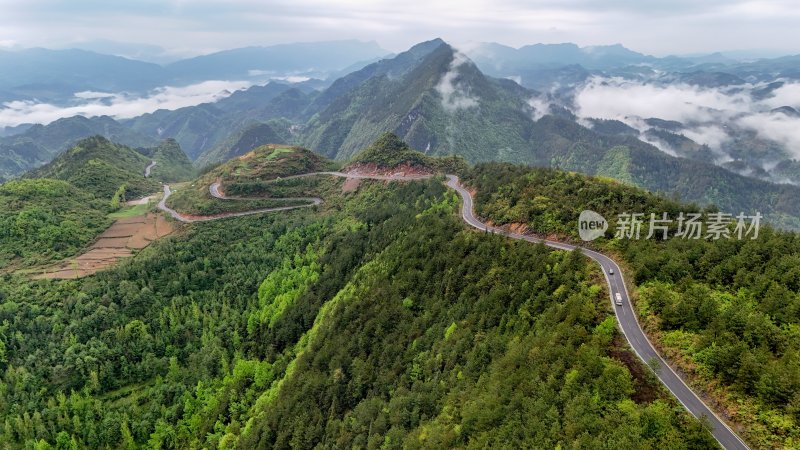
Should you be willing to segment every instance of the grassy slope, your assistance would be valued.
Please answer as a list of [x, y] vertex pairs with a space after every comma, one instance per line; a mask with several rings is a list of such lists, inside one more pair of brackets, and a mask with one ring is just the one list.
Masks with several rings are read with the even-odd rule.
[[264, 145], [285, 142], [289, 140], [290, 136], [286, 133], [280, 125], [267, 123], [257, 123], [246, 127], [235, 133], [216, 147], [206, 152], [199, 156], [195, 163], [197, 167], [204, 167], [210, 164], [220, 162], [224, 162], [244, 154], [254, 149]]
[[467, 168], [467, 164], [462, 158], [454, 156], [440, 157], [431, 157], [412, 149], [394, 133], [387, 133], [362, 151], [352, 160], [350, 164], [365, 164], [374, 165], [380, 168], [392, 168], [405, 165], [427, 170], [450, 173], [459, 173]]

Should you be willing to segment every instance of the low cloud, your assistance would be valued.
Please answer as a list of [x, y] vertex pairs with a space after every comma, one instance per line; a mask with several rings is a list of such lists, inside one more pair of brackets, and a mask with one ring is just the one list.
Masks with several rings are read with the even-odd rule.
[[741, 126], [755, 131], [761, 137], [781, 143], [785, 147], [790, 150], [795, 157], [800, 157], [800, 118], [792, 117], [787, 116], [781, 113], [760, 113], [742, 117], [736, 121]]
[[478, 106], [478, 100], [471, 95], [461, 81], [458, 80], [460, 67], [466, 64], [473, 64], [466, 55], [458, 51], [454, 51], [453, 58], [446, 73], [442, 75], [441, 79], [435, 87], [442, 97], [442, 105], [448, 111], [452, 112], [459, 109], [464, 109]]
[[713, 149], [720, 149], [723, 145], [731, 140], [731, 138], [727, 131], [720, 125], [703, 125], [685, 129], [680, 133], [688, 138], [698, 143], [706, 145]]
[[593, 78], [576, 94], [576, 105], [580, 116], [623, 120], [629, 116], [648, 118], [653, 117], [684, 122], [703, 122], [718, 119], [722, 112], [746, 112], [750, 110], [751, 101], [745, 92], [729, 93], [719, 89], [707, 89], [683, 84], [662, 86], [614, 78]]
[[537, 121], [543, 117], [551, 112], [551, 103], [545, 99], [540, 97], [533, 97], [528, 100], [529, 105], [533, 111], [532, 116], [533, 120]]
[[774, 109], [783, 106], [790, 106], [796, 108], [800, 108], [800, 83], [788, 83], [773, 91], [772, 96], [764, 100], [763, 103]]
[[131, 118], [160, 109], [175, 109], [215, 101], [228, 96], [234, 91], [248, 88], [252, 83], [241, 81], [206, 81], [201, 83], [180, 87], [164, 87], [158, 88], [143, 96], [138, 96], [125, 93], [109, 93], [89, 91], [75, 93], [75, 105], [64, 107], [46, 103], [39, 103], [31, 101], [15, 101], [3, 103], [0, 107], [0, 127], [32, 123], [47, 124], [61, 118], [79, 115], [90, 117], [106, 115], [119, 119]]
[[[735, 137], [736, 130], [754, 132], [761, 138], [782, 144], [789, 156], [800, 159], [800, 118], [771, 111], [775, 108], [783, 106], [800, 107], [800, 83], [788, 83], [773, 92], [767, 99], [755, 100], [750, 92], [764, 86], [760, 85], [710, 88], [684, 84], [657, 84], [613, 78], [592, 78], [576, 92], [574, 102], [576, 114], [582, 118], [598, 118], [619, 120], [642, 132], [650, 127], [642, 119], [657, 118], [681, 122], [685, 126], [679, 133], [718, 152]], [[652, 143], [668, 153], [674, 152], [663, 144], [657, 141]]]
[[311, 78], [307, 76], [292, 75], [286, 76], [272, 77], [271, 80], [280, 81], [291, 83], [300, 83], [311, 80]]

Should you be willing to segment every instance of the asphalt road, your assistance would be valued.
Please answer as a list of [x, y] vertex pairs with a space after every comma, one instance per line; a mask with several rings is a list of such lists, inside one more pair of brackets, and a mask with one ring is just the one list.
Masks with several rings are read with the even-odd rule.
[[[511, 238], [536, 243], [542, 243], [553, 248], [570, 251], [578, 249], [588, 257], [600, 264], [609, 287], [610, 300], [622, 333], [639, 358], [653, 371], [658, 378], [690, 413], [696, 417], [707, 421], [713, 435], [723, 448], [731, 450], [750, 449], [683, 381], [663, 359], [657, 352], [639, 325], [619, 266], [610, 258], [605, 255], [589, 249], [573, 245], [506, 231], [486, 224], [475, 217], [472, 195], [460, 184], [458, 177], [454, 175], [447, 175], [447, 186], [458, 192], [463, 202], [461, 211], [463, 220], [472, 227]], [[285, 200], [309, 200], [311, 204], [263, 209], [204, 217], [187, 217], [166, 206], [166, 201], [171, 193], [169, 186], [164, 184], [164, 195], [158, 206], [177, 220], [184, 222], [200, 222], [247, 215], [289, 210], [318, 205], [323, 201], [318, 198], [294, 198]], [[428, 179], [430, 175], [403, 176], [399, 174], [381, 176], [353, 173], [331, 172], [316, 172], [286, 177], [284, 179], [323, 175], [351, 178], [386, 180], [391, 181]], [[214, 183], [209, 188], [210, 195], [220, 199], [236, 200], [225, 196], [219, 191], [220, 183]], [[614, 298], [617, 293], [621, 295], [622, 305], [615, 305]], [[614, 273], [610, 274], [612, 268]]]
[[145, 168], [145, 171], [144, 176], [147, 177], [145, 178], [150, 177], [152, 168], [156, 166], [157, 164], [158, 163], [154, 160], [152, 160], [149, 165]]
[[[256, 214], [275, 212], [315, 206], [322, 203], [322, 199], [315, 197], [280, 198], [275, 200], [296, 201], [306, 201], [310, 203], [303, 205], [294, 205], [290, 206], [260, 209], [242, 212], [226, 213], [210, 216], [186, 216], [167, 206], [166, 201], [172, 193], [169, 185], [164, 184], [164, 195], [158, 205], [159, 209], [167, 213], [176, 220], [186, 223], [204, 222], [232, 217], [238, 217]], [[388, 175], [371, 175], [349, 172], [351, 173], [328, 171], [326, 172], [315, 172], [278, 178], [277, 180], [282, 180], [322, 175], [349, 178], [382, 180], [389, 181], [410, 181], [430, 178], [432, 175], [416, 175], [406, 176], [399, 173]], [[220, 190], [220, 183], [216, 182], [209, 186], [209, 192], [213, 197], [224, 200], [241, 200], [244, 198], [226, 197]], [[154, 160], [147, 169], [148, 173], [150, 168], [156, 164]]]
[[[281, 200], [309, 201], [309, 203], [304, 205], [296, 205], [281, 207], [259, 209], [241, 212], [234, 212], [208, 216], [187, 216], [182, 214], [167, 206], [166, 201], [172, 193], [169, 185], [164, 184], [164, 194], [158, 205], [159, 209], [166, 212], [176, 220], [186, 223], [191, 223], [204, 222], [232, 217], [238, 217], [257, 214], [290, 210], [315, 206], [322, 203], [322, 199], [314, 197], [300, 198], [286, 198]], [[234, 198], [229, 198], [221, 195], [219, 191], [219, 183], [215, 183], [209, 187], [211, 195], [221, 199], [230, 200], [238, 200]]]
[[[447, 185], [458, 192], [463, 201], [462, 216], [465, 222], [478, 229], [533, 243], [542, 243], [550, 247], [569, 251], [578, 249], [601, 266], [609, 287], [610, 299], [620, 327], [625, 337], [639, 358], [652, 369], [657, 366], [654, 372], [659, 379], [683, 405], [691, 414], [698, 418], [705, 418], [711, 427], [712, 434], [725, 449], [748, 449], [747, 445], [695, 394], [660, 356], [641, 329], [632, 306], [620, 268], [612, 259], [600, 253], [581, 247], [506, 231], [483, 223], [474, 216], [473, 201], [471, 194], [459, 183], [458, 177], [449, 174]], [[622, 305], [618, 306], [614, 304], [615, 293], [621, 293]], [[613, 269], [613, 276], [608, 272]]]

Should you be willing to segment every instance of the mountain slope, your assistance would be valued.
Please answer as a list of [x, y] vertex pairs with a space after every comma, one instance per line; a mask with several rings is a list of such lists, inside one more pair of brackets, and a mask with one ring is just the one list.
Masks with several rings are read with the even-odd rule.
[[800, 187], [791, 185], [780, 185], [736, 174], [716, 165], [700, 161], [673, 157], [631, 136], [614, 136], [602, 135], [583, 127], [571, 120], [552, 116], [546, 116], [534, 124], [531, 144], [534, 149], [531, 164], [611, 177], [652, 191], [675, 195], [683, 200], [703, 205], [714, 204], [726, 213], [737, 214], [742, 211], [751, 214], [760, 211], [770, 223], [787, 228], [800, 229]]
[[183, 151], [178, 143], [173, 139], [166, 139], [156, 147], [135, 149], [137, 152], [156, 162], [156, 164], [151, 171], [151, 177], [157, 180], [166, 182], [185, 181], [191, 179], [194, 174], [194, 169], [192, 163]]
[[[171, 238], [158, 242], [123, 265], [71, 283], [30, 282], [19, 276], [7, 277], [0, 286], [0, 318], [14, 345], [5, 346], [4, 362], [15, 369], [0, 373], [7, 388], [0, 391], [0, 415], [21, 426], [0, 427], [0, 440], [17, 446], [74, 441], [77, 447], [277, 448], [397, 448], [599, 448], [611, 441], [621, 448], [716, 448], [711, 436], [668, 395], [621, 342], [610, 309], [602, 273], [578, 252], [563, 252], [466, 229], [458, 216], [458, 198], [437, 179], [398, 183], [365, 181], [354, 191], [330, 190], [321, 208], [222, 220], [188, 228]], [[298, 168], [289, 153], [266, 149], [224, 165], [230, 178], [268, 175], [268, 160], [290, 163], [284, 175]], [[72, 420], [78, 408], [92, 408], [80, 421]], [[300, 150], [301, 160], [321, 157]]]
[[287, 44], [265, 47], [251, 47], [228, 50], [179, 61], [165, 66], [172, 79], [183, 83], [214, 79], [242, 79], [242, 77], [258, 77], [273, 74], [279, 76], [291, 74], [299, 74], [315, 76], [323, 75], [327, 72], [342, 69], [354, 63], [386, 55], [388, 52], [382, 49], [374, 42], [362, 42], [352, 40]]
[[8, 142], [0, 141], [0, 183], [12, 178], [32, 168], [43, 164], [47, 162], [51, 159], [52, 155], [50, 151], [30, 139], [19, 139]]
[[158, 110], [152, 113], [143, 115], [125, 122], [133, 130], [154, 138], [171, 138], [176, 140], [192, 160], [196, 159], [203, 151], [213, 147], [215, 142], [222, 141], [227, 135], [225, 129], [224, 112], [213, 104], [207, 103], [195, 106], [182, 108], [175, 110]]
[[[797, 411], [792, 400], [800, 393], [800, 366], [794, 363], [800, 342], [791, 336], [800, 322], [800, 273], [796, 270], [800, 256], [800, 241], [798, 232], [780, 232], [762, 224], [757, 231], [738, 236], [735, 230], [736, 218], [729, 226], [730, 236], [706, 237], [707, 224], [698, 239], [677, 237], [679, 214], [700, 213], [706, 225], [713, 210], [705, 210], [614, 181], [551, 169], [525, 167], [491, 163], [477, 166], [463, 176], [464, 182], [475, 191], [475, 209], [478, 215], [498, 225], [530, 230], [538, 235], [559, 236], [604, 252], [609, 251], [625, 264], [625, 274], [636, 286], [638, 316], [652, 340], [693, 385], [732, 422], [733, 427], [752, 448], [777, 448], [792, 447], [800, 430]], [[580, 241], [577, 223], [582, 210], [593, 210], [610, 220], [605, 237], [589, 243]], [[620, 224], [619, 213], [641, 213], [645, 218], [640, 237], [614, 238]], [[670, 220], [666, 239], [658, 231], [648, 238], [650, 213], [660, 217], [665, 212]]]
[[299, 119], [315, 96], [287, 84], [272, 82], [264, 86], [254, 86], [248, 89], [236, 92], [231, 96], [214, 103], [207, 103], [191, 107], [181, 108], [173, 111], [161, 110], [123, 122], [135, 131], [157, 139], [173, 138], [180, 144], [192, 161], [203, 158], [199, 165], [220, 161], [217, 156], [204, 154], [209, 153], [218, 154], [220, 146], [224, 144], [228, 146], [247, 128], [258, 122], [264, 122], [274, 118]]
[[159, 191], [160, 187], [157, 181], [143, 177], [145, 168], [151, 162], [149, 158], [126, 146], [115, 144], [99, 135], [81, 141], [46, 165], [27, 174], [27, 178], [51, 178], [67, 181], [77, 187], [98, 197], [110, 199], [123, 185], [127, 196], [132, 198]]
[[244, 154], [258, 147], [268, 144], [275, 144], [288, 142], [290, 138], [286, 130], [281, 128], [281, 123], [272, 122], [274, 123], [261, 123], [253, 124], [240, 130], [232, 135], [225, 141], [214, 148], [201, 154], [196, 161], [196, 166], [201, 167], [218, 162], [223, 162]]
[[39, 264], [74, 254], [111, 224], [111, 220], [106, 216], [109, 209], [109, 201], [94, 198], [91, 194], [64, 181], [47, 179], [22, 179], [0, 184], [0, 230], [0, 269], [4, 269], [10, 263], [16, 260], [24, 265]]
[[[473, 161], [497, 159], [524, 160], [525, 137], [531, 124], [530, 109], [526, 102], [530, 94], [514, 83], [486, 78], [473, 64], [442, 41], [433, 41], [418, 46], [390, 61], [371, 65], [351, 76], [343, 84], [361, 80], [355, 87], [333, 85], [329, 88], [343, 91], [309, 121], [304, 132], [303, 143], [330, 157], [342, 160], [349, 158], [387, 131], [394, 132], [413, 147], [424, 150], [427, 154], [442, 155], [458, 153]], [[325, 98], [328, 94], [324, 92], [317, 99]]]
[[47, 125], [35, 125], [20, 133], [0, 139], [0, 180], [4, 176], [8, 178], [19, 175], [24, 172], [48, 162], [57, 154], [73, 146], [80, 140], [91, 136], [100, 135], [119, 143], [133, 147], [147, 147], [156, 145], [157, 141], [135, 131], [106, 116], [87, 118], [81, 115], [57, 120]]
[[451, 174], [459, 173], [467, 169], [468, 165], [464, 159], [456, 156], [446, 157], [431, 157], [412, 149], [394, 133], [386, 133], [376, 141], [356, 155], [350, 162], [349, 167], [356, 168], [366, 165], [368, 169], [387, 170], [410, 169], [416, 172], [435, 172]]

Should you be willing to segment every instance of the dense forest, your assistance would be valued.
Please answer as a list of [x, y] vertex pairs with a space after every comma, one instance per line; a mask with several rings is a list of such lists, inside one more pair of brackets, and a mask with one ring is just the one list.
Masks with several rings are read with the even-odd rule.
[[133, 199], [160, 190], [157, 181], [143, 177], [145, 169], [151, 160], [130, 148], [113, 143], [100, 136], [95, 136], [81, 141], [46, 165], [27, 174], [27, 178], [47, 178], [64, 180], [85, 191], [99, 197], [111, 198], [118, 189], [124, 185], [125, 192]]
[[4, 269], [7, 265], [26, 266], [49, 261], [74, 254], [112, 223], [107, 215], [111, 210], [110, 201], [97, 198], [62, 180], [42, 180], [14, 180], [0, 185], [0, 269]]
[[[112, 198], [117, 191], [131, 199], [160, 191], [159, 181], [175, 181], [188, 179], [193, 173], [191, 163], [174, 140], [166, 140], [157, 147], [135, 149], [114, 143], [100, 136], [93, 136], [82, 140], [47, 164], [27, 174], [25, 178], [47, 178], [64, 180], [81, 189], [98, 197], [105, 198]], [[145, 177], [145, 169], [153, 160], [158, 164], [152, 168], [151, 177]]]
[[308, 448], [312, 447], [415, 448], [489, 447], [616, 448], [717, 448], [712, 436], [672, 399], [625, 348], [615, 328], [600, 272], [582, 256], [466, 230], [456, 214], [459, 199], [437, 180], [408, 183], [364, 182], [356, 193], [329, 192], [321, 209], [230, 219], [190, 226], [142, 251], [139, 255], [93, 277], [72, 281], [31, 281], [20, 274], [5, 274], [0, 289], [0, 364], [4, 370], [0, 392], [0, 439], [10, 448]]
[[[598, 239], [593, 245], [615, 254], [627, 267], [637, 288], [635, 297], [645, 325], [671, 358], [696, 381], [695, 385], [722, 403], [735, 420], [745, 425], [745, 438], [751, 445], [767, 448], [796, 445], [800, 436], [800, 281], [800, 239], [796, 233], [779, 231], [762, 226], [757, 239], [673, 239]], [[476, 206], [478, 214], [501, 224], [525, 224], [536, 232], [577, 240], [577, 218], [582, 209], [595, 210], [610, 219], [622, 212], [663, 213], [676, 217], [680, 211], [711, 213], [713, 209], [704, 210], [645, 192], [621, 183], [548, 169], [533, 169], [503, 164], [487, 164], [478, 166], [466, 176], [466, 182], [477, 189]]]
[[468, 164], [462, 157], [456, 156], [431, 157], [410, 148], [408, 144], [393, 133], [384, 133], [373, 143], [357, 154], [349, 164], [364, 164], [373, 165], [380, 169], [385, 168], [392, 168], [402, 166], [409, 166], [434, 172], [451, 173], [461, 173], [468, 168]]

